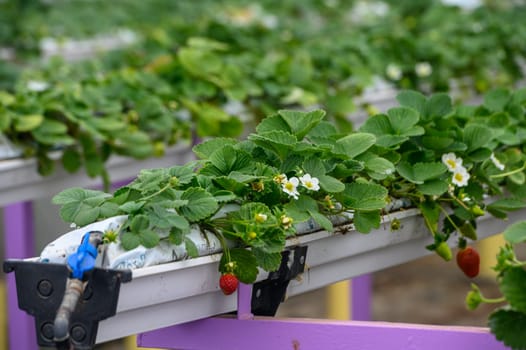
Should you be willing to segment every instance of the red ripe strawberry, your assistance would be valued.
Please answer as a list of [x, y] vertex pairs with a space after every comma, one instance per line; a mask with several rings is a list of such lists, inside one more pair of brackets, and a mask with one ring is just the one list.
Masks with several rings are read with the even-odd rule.
[[230, 273], [226, 273], [220, 276], [219, 285], [221, 289], [225, 295], [229, 295], [235, 292], [237, 289], [239, 282], [237, 278], [234, 274]]
[[477, 276], [479, 272], [480, 264], [480, 257], [478, 253], [474, 248], [470, 247], [465, 247], [467, 248], [462, 249], [457, 252], [456, 258], [457, 264], [467, 277], [473, 278]]

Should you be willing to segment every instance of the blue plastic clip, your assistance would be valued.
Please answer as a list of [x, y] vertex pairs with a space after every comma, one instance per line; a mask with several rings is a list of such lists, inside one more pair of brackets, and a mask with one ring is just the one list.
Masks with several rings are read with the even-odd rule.
[[81, 243], [78, 248], [76, 252], [70, 255], [67, 260], [68, 265], [72, 272], [71, 275], [74, 278], [78, 279], [82, 279], [85, 272], [92, 270], [95, 266], [95, 261], [98, 253], [97, 248], [90, 243], [90, 236], [91, 232], [87, 232], [83, 237]]

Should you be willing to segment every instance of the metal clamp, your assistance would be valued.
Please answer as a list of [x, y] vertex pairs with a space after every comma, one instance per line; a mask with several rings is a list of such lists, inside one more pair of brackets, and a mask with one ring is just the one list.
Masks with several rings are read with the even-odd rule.
[[290, 250], [282, 251], [282, 259], [280, 267], [277, 271], [271, 272], [266, 280], [254, 283], [252, 291], [252, 303], [251, 301], [252, 314], [260, 316], [274, 316], [281, 302], [285, 300], [286, 291], [290, 281], [295, 278], [300, 274], [304, 272], [307, 250], [307, 246], [298, 246]]
[[[18, 302], [19, 308], [34, 316], [37, 336], [37, 343], [41, 346], [54, 347], [58, 348], [62, 345], [56, 343], [54, 336], [54, 323], [57, 312], [63, 300], [66, 284], [70, 271], [67, 265], [35, 262], [24, 260], [6, 260], [3, 265], [4, 273], [15, 272]], [[128, 270], [117, 270], [94, 268], [86, 276], [86, 285], [78, 303], [71, 316], [71, 321], [69, 327], [69, 343], [75, 349], [89, 350], [94, 347], [96, 339], [99, 321], [115, 315], [121, 283], [129, 282], [132, 278], [132, 272]]]

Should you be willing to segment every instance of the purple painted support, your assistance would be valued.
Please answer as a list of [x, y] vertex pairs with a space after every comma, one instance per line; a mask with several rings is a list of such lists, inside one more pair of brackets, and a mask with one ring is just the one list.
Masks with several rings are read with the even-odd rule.
[[351, 284], [351, 319], [358, 321], [367, 321], [371, 320], [371, 304], [372, 282], [372, 275], [368, 274], [353, 278]]
[[254, 316], [251, 311], [252, 289], [252, 285], [240, 283], [238, 288], [237, 301], [237, 318], [240, 320], [244, 320], [253, 319]]
[[[4, 208], [5, 246], [5, 250], [6, 258], [26, 258], [34, 256], [33, 215], [31, 202], [22, 202], [9, 205]], [[18, 308], [15, 279], [14, 273], [6, 274], [7, 290], [7, 297], [9, 348], [10, 350], [20, 349], [29, 350], [38, 349], [34, 323], [34, 319]]]
[[264, 317], [258, 317], [253, 320], [238, 320], [234, 318], [215, 317], [188, 323], [138, 335], [138, 345], [145, 347], [154, 347], [166, 349], [218, 350], [225, 349], [233, 350], [238, 349], [265, 350], [272, 349], [315, 350], [324, 349], [331, 350], [346, 349], [353, 350], [357, 349], [380, 350], [390, 349], [409, 350], [462, 350], [471, 349], [500, 350], [509, 349], [501, 343], [485, 328], [436, 326], [354, 321], [338, 321], [303, 319], [279, 319]]

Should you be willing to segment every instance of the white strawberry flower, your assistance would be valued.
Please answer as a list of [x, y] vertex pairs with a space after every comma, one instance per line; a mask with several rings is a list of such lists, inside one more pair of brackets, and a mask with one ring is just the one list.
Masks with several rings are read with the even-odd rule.
[[318, 191], [320, 188], [319, 183], [319, 179], [315, 177], [311, 177], [311, 175], [310, 174], [306, 174], [302, 176], [298, 179], [301, 181], [302, 186], [303, 186], [308, 189], [314, 191]]
[[452, 183], [459, 187], [467, 186], [470, 175], [465, 168], [461, 166], [456, 169], [453, 174], [452, 179]]
[[424, 78], [430, 76], [432, 73], [432, 67], [430, 63], [426, 62], [420, 62], [415, 65], [415, 72], [418, 77]]
[[295, 177], [291, 177], [290, 179], [285, 179], [285, 180], [282, 184], [282, 188], [284, 192], [295, 199], [298, 199], [299, 195], [297, 188], [299, 184], [299, 180]]
[[398, 66], [394, 64], [389, 64], [386, 69], [386, 74], [389, 79], [397, 81], [401, 79], [402, 77], [402, 71], [399, 66]]
[[453, 153], [442, 154], [442, 161], [447, 167], [450, 172], [454, 172], [459, 168], [463, 168], [462, 163], [462, 158], [458, 157]]
[[47, 82], [43, 81], [33, 80], [31, 80], [27, 82], [27, 89], [31, 91], [37, 92], [41, 92], [46, 90], [47, 88], [48, 90], [49, 85]]
[[491, 162], [492, 161], [496, 168], [497, 168], [502, 171], [505, 167], [505, 165], [500, 162], [495, 156], [493, 152], [490, 157]]

